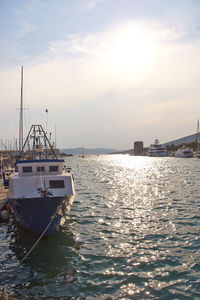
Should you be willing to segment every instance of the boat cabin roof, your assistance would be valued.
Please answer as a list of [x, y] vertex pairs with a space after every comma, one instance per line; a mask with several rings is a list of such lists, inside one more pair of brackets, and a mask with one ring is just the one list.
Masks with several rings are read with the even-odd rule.
[[18, 174], [20, 176], [24, 176], [39, 175], [44, 174], [42, 175], [53, 174], [59, 174], [63, 173], [63, 164], [64, 160], [60, 159], [52, 159], [48, 160], [44, 159], [45, 160], [25, 160], [17, 162]]
[[64, 161], [63, 159], [40, 159], [36, 160], [37, 159], [33, 160], [20, 160], [16, 162], [17, 164], [26, 163], [44, 163], [59, 162], [57, 163], [61, 162], [65, 162]]

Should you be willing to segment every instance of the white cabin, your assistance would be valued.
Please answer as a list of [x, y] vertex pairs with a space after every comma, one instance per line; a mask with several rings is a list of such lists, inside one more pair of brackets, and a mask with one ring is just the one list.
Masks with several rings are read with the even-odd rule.
[[18, 162], [17, 166], [19, 171], [12, 174], [9, 179], [9, 191], [8, 196], [10, 199], [23, 198], [36, 198], [41, 197], [41, 192], [47, 192], [49, 197], [60, 197], [73, 195], [75, 194], [73, 180], [72, 175], [66, 171], [63, 167], [63, 160], [27, 160]]

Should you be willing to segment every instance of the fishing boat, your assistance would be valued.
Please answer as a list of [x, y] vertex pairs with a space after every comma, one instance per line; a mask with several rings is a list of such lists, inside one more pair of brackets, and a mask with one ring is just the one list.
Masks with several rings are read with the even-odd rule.
[[149, 149], [147, 151], [147, 155], [153, 157], [164, 157], [168, 156], [168, 153], [166, 149], [163, 145], [159, 144], [159, 142], [157, 138], [154, 143], [150, 145]]
[[10, 175], [9, 182], [9, 190], [8, 195], [11, 205], [14, 219], [24, 227], [40, 235], [49, 236], [59, 229], [60, 225], [69, 211], [75, 195], [73, 177], [69, 170], [64, 165], [64, 160], [59, 158], [58, 157], [49, 140], [46, 133], [41, 125], [32, 125], [16, 162], [16, 171]]

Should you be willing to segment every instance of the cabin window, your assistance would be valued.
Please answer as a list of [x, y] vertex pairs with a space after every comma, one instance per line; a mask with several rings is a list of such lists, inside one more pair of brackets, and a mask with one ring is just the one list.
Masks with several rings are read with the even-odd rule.
[[64, 180], [52, 180], [50, 181], [49, 182], [50, 188], [64, 188], [65, 187], [64, 182]]
[[23, 167], [23, 172], [25, 173], [32, 172], [32, 166], [25, 166], [27, 167]]
[[50, 172], [54, 172], [58, 171], [58, 165], [54, 165], [56, 166], [49, 166], [49, 170]]
[[37, 172], [44, 172], [44, 167], [37, 167]]

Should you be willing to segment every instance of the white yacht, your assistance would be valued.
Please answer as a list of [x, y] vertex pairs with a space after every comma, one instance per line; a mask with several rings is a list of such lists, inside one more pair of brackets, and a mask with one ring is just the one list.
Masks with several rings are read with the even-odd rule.
[[194, 154], [193, 151], [193, 149], [189, 147], [186, 148], [184, 144], [183, 146], [178, 149], [175, 153], [175, 157], [182, 158], [192, 158]]
[[159, 144], [159, 142], [157, 138], [154, 143], [150, 145], [149, 149], [147, 151], [147, 155], [153, 157], [164, 157], [168, 156], [168, 153], [166, 149], [163, 145]]

